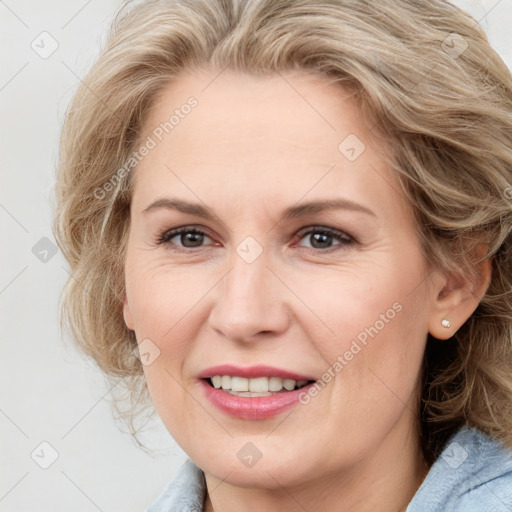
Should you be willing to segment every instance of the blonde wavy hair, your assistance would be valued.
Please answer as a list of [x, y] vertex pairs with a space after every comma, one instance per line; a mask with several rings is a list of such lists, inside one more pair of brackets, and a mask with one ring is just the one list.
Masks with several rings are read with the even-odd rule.
[[[389, 164], [396, 172], [417, 219], [418, 233], [430, 265], [472, 274], [475, 264], [472, 248], [483, 243], [492, 262], [492, 280], [477, 309], [451, 339], [442, 342], [429, 336], [424, 361], [419, 420], [424, 456], [432, 463], [450, 435], [462, 425], [474, 426], [512, 446], [512, 76], [473, 18], [447, 1], [436, 0], [155, 0], [120, 9], [105, 48], [76, 93], [65, 118], [56, 188], [55, 237], [71, 269], [61, 302], [61, 320], [83, 351], [90, 355], [121, 392], [114, 403], [120, 417], [128, 418], [132, 434], [138, 433], [132, 421], [151, 405], [140, 360], [133, 354], [138, 342], [123, 321], [124, 272], [123, 268], [129, 223], [129, 207], [134, 172], [118, 173], [140, 143], [139, 135], [157, 95], [182, 72], [199, 67], [263, 74], [297, 69], [316, 72], [352, 92], [363, 113], [374, 121], [374, 132], [385, 138], [393, 154]], [[98, 195], [111, 182], [112, 192]], [[129, 405], [123, 409], [119, 404], [128, 398]]]

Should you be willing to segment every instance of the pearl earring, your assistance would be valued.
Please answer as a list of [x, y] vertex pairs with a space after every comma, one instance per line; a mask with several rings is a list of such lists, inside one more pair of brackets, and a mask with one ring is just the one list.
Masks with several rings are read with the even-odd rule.
[[443, 326], [443, 327], [447, 328], [451, 327], [451, 324], [449, 320], [445, 319], [443, 319], [441, 323]]

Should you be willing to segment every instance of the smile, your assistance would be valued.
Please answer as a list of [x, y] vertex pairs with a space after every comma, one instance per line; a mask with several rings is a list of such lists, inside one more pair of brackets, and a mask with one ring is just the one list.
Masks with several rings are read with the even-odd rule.
[[308, 384], [309, 380], [301, 380], [297, 381], [292, 379], [285, 379], [278, 377], [266, 377], [248, 378], [237, 376], [222, 375], [217, 375], [208, 380], [215, 389], [221, 389], [233, 395], [247, 397], [269, 396], [279, 392], [286, 392], [301, 388]]
[[284, 370], [267, 366], [255, 366], [248, 368], [237, 367], [230, 365], [223, 365], [203, 371], [199, 376], [203, 392], [210, 403], [223, 413], [236, 418], [250, 420], [258, 420], [270, 418], [278, 415], [298, 404], [300, 395], [317, 381], [313, 378]]

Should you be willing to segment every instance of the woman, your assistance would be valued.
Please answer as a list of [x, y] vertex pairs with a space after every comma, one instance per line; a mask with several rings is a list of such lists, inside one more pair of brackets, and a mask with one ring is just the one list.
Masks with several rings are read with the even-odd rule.
[[116, 21], [106, 48], [75, 96], [65, 122], [57, 190], [56, 234], [73, 273], [63, 300], [64, 314], [79, 344], [109, 376], [124, 377], [135, 406], [151, 401], [170, 433], [191, 458], [149, 511], [315, 510], [380, 511], [510, 510], [512, 506], [512, 270], [510, 266], [512, 213], [512, 76], [473, 19], [446, 1], [173, 0], [147, 2], [132, 8]]

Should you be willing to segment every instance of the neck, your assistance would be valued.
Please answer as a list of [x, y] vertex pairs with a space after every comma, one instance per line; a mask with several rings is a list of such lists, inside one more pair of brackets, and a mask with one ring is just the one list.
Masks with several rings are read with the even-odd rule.
[[204, 507], [204, 512], [232, 512], [243, 510], [248, 512], [265, 510], [265, 512], [302, 512], [306, 510], [322, 510], [328, 512], [398, 512], [404, 511], [428, 472], [428, 467], [423, 458], [419, 441], [419, 434], [412, 435], [410, 428], [404, 431], [393, 429], [379, 447], [349, 470], [326, 474], [318, 470], [318, 478], [309, 480], [287, 488], [281, 486], [274, 489], [237, 487], [207, 474], [205, 476], [208, 491]]

